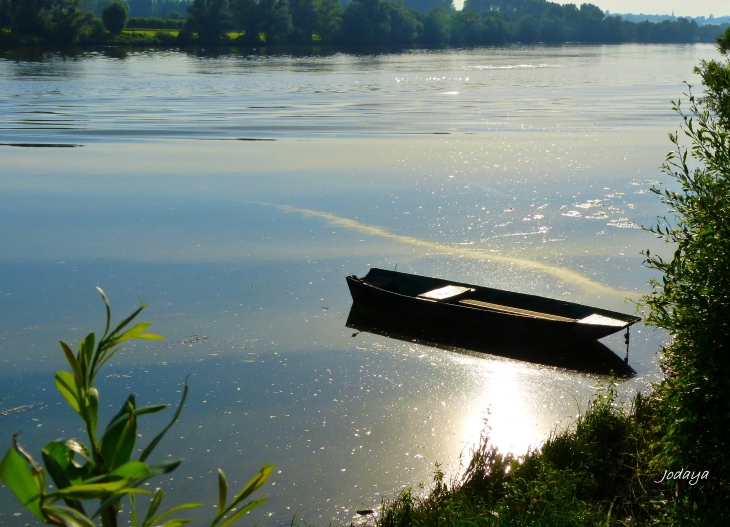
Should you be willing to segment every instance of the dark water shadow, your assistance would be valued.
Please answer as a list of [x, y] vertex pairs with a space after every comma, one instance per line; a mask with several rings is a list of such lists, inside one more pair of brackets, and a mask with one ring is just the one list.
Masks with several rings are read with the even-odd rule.
[[82, 147], [85, 145], [77, 144], [68, 144], [64, 143], [60, 144], [50, 143], [0, 143], [0, 146], [4, 146], [24, 148], [71, 148]]
[[241, 137], [236, 138], [223, 138], [219, 139], [213, 138], [210, 139], [206, 138], [200, 140], [205, 140], [234, 141], [254, 141], [252, 142], [258, 141], [271, 142], [276, 141], [276, 139], [270, 138], [255, 138]]
[[521, 335], [496, 335], [488, 341], [470, 335], [462, 331], [455, 331], [446, 325], [426, 324], [416, 319], [382, 312], [354, 302], [347, 319], [346, 326], [353, 329], [403, 341], [425, 345], [453, 352], [469, 354], [486, 354], [529, 362], [535, 364], [565, 369], [583, 373], [602, 375], [614, 374], [623, 378], [629, 378], [637, 373], [609, 348], [598, 341], [581, 343], [544, 339], [531, 339]]

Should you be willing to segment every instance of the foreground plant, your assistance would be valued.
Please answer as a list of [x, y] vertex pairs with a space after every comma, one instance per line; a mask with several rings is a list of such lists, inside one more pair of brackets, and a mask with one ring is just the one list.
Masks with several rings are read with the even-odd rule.
[[[99, 289], [106, 308], [106, 328], [97, 343], [95, 334], [91, 333], [79, 343], [76, 355], [65, 342], [59, 343], [72, 371], [57, 371], [54, 379], [56, 387], [65, 400], [84, 422], [88, 440], [88, 447], [73, 439], [48, 443], [42, 450], [43, 468], [19, 445], [15, 433], [11, 446], [0, 463], [0, 479], [15, 495], [27, 510], [46, 524], [70, 527], [93, 527], [95, 519], [100, 518], [103, 527], [117, 527], [121, 501], [125, 497], [129, 498], [132, 527], [149, 527], [157, 525], [176, 527], [190, 520], [167, 518], [178, 511], [200, 507], [202, 503], [186, 503], [157, 514], [165, 493], [159, 488], [155, 493], [143, 518], [138, 511], [135, 496], [154, 494], [138, 487], [151, 478], [173, 472], [183, 460], [171, 460], [150, 465], [146, 461], [167, 432], [177, 420], [187, 397], [188, 387], [185, 383], [181, 400], [171, 420], [142, 452], [138, 460], [131, 460], [137, 437], [137, 417], [165, 410], [170, 405], [156, 405], [137, 408], [134, 395], [130, 395], [100, 435], [97, 430], [99, 395], [94, 383], [99, 371], [117, 352], [121, 343], [133, 339], [162, 340], [162, 336], [144, 332], [150, 324], [143, 322], [128, 327], [145, 306], [141, 306], [111, 330], [111, 314], [108, 301], [103, 291]], [[219, 497], [217, 505], [218, 514], [212, 519], [211, 527], [227, 527], [268, 498], [261, 498], [238, 506], [265, 482], [274, 468], [270, 465], [265, 465], [226, 505], [228, 485], [223, 471], [218, 471]], [[87, 513], [84, 502], [97, 499], [99, 503], [91, 514]], [[46, 473], [50, 476], [57, 489], [52, 491], [46, 486]]]

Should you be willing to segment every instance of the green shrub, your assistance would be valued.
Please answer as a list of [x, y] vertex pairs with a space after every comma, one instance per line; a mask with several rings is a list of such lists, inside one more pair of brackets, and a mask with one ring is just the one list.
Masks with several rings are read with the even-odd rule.
[[674, 339], [664, 348], [662, 365], [666, 379], [656, 387], [657, 396], [663, 404], [662, 447], [654, 461], [657, 471], [710, 470], [711, 477], [701, 485], [690, 485], [684, 481], [669, 481], [678, 498], [674, 516], [683, 522], [724, 521], [730, 524], [730, 458], [727, 454], [726, 438], [730, 425], [730, 63], [728, 55], [729, 28], [717, 47], [725, 56], [723, 60], [702, 61], [695, 71], [702, 79], [704, 94], [698, 97], [688, 85], [688, 110], [677, 101], [673, 107], [683, 120], [682, 135], [691, 143], [689, 148], [682, 146], [679, 134], [669, 134], [675, 148], [668, 156], [662, 170], [677, 183], [674, 187], [653, 190], [673, 212], [673, 217], [660, 219], [650, 231], [670, 244], [675, 253], [667, 260], [646, 251], [646, 265], [661, 272], [661, 281], [652, 281], [653, 291], [642, 300], [649, 309], [647, 323], [668, 330]]
[[172, 46], [176, 43], [177, 39], [177, 35], [173, 33], [165, 31], [157, 31], [154, 35], [155, 40], [160, 44], [168, 46]]
[[103, 7], [102, 14], [102, 21], [107, 30], [114, 36], [121, 34], [127, 24], [128, 18], [128, 11], [126, 5], [119, 1], [115, 1]]

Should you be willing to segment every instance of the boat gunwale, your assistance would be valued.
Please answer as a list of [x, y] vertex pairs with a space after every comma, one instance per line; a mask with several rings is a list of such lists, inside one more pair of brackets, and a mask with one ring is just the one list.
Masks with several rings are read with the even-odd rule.
[[[476, 312], [489, 313], [494, 316], [515, 317], [544, 321], [558, 326], [569, 327], [586, 326], [600, 328], [615, 328], [615, 332], [623, 330], [641, 321], [640, 317], [569, 301], [544, 297], [530, 294], [510, 291], [448, 280], [440, 278], [405, 273], [377, 268], [371, 268], [367, 275], [360, 278], [354, 275], [348, 276], [348, 280], [354, 280], [360, 284], [368, 286], [378, 291], [405, 299], [426, 301], [445, 306], [450, 306], [460, 309], [468, 309]], [[555, 302], [558, 302], [589, 310], [593, 313], [606, 316], [624, 322], [624, 326], [612, 326], [604, 324], [594, 324], [582, 323], [577, 319], [570, 321], [557, 320], [549, 318], [511, 312], [502, 312], [460, 303], [453, 303], [448, 301], [440, 302], [439, 301], [389, 290], [366, 281], [372, 275], [374, 279], [375, 275], [388, 276], [396, 276], [415, 277], [443, 284], [475, 288], [477, 292], [485, 292], [489, 294], [507, 293], [519, 299]], [[561, 316], [556, 313], [545, 312], [546, 315]], [[518, 307], [501, 304], [507, 307]]]

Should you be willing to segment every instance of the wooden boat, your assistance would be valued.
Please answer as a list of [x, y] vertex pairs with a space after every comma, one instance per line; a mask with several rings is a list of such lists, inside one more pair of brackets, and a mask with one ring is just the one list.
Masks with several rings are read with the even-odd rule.
[[535, 338], [552, 337], [587, 341], [599, 339], [623, 330], [640, 321], [639, 317], [565, 301], [506, 291], [406, 273], [372, 268], [365, 277], [348, 276], [347, 281], [353, 300], [369, 307], [420, 320], [424, 324], [436, 324], [449, 326], [456, 330], [487, 337], [518, 332], [522, 335]]

